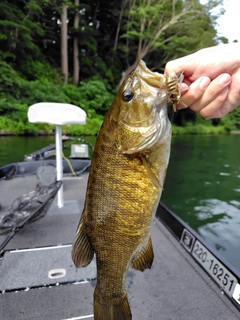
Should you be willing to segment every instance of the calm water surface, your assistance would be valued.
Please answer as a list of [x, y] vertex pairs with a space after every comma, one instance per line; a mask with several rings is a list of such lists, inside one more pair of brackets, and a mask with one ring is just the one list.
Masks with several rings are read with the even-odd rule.
[[[240, 135], [230, 135], [228, 136], [174, 136], [172, 140], [172, 150], [162, 200], [165, 204], [177, 214], [207, 241], [212, 246], [233, 265], [240, 270], [240, 184]], [[0, 137], [0, 166], [12, 162], [23, 159], [24, 154], [29, 153], [54, 142], [54, 137], [39, 137], [35, 138], [29, 137]]]
[[209, 243], [213, 247], [233, 265], [240, 271], [240, 160], [240, 135], [229, 135], [225, 136], [189, 136], [173, 137], [171, 155], [162, 201], [174, 211]]

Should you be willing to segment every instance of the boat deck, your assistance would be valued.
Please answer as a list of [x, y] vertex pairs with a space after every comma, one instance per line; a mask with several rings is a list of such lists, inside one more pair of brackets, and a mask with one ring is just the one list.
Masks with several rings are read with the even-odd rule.
[[[62, 320], [93, 319], [93, 293], [96, 281], [96, 267], [94, 261], [86, 268], [76, 269], [71, 260], [71, 244], [74, 238], [79, 216], [83, 206], [87, 181], [87, 172], [80, 177], [76, 178], [64, 178], [64, 207], [59, 210], [55, 199], [45, 217], [23, 227], [8, 244], [0, 261], [0, 311], [0, 319], [5, 320], [17, 319], [22, 320]], [[156, 217], [152, 227], [152, 236], [155, 258], [151, 270], [141, 272], [130, 269], [127, 275], [126, 286], [128, 292], [130, 305], [134, 320], [231, 320], [240, 319], [240, 313], [229, 300], [196, 262], [176, 240]], [[0, 202], [5, 206], [11, 204], [13, 199], [34, 189], [37, 181], [33, 175], [23, 178], [16, 178], [5, 181], [0, 181]], [[0, 244], [5, 240], [6, 235], [0, 235]]]

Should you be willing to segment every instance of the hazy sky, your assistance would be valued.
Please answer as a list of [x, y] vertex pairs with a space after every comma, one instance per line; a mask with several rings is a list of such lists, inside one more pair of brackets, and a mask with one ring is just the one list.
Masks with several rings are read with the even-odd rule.
[[[229, 40], [230, 44], [234, 40], [238, 40], [239, 43], [240, 41], [240, 29], [239, 25], [240, 15], [239, 10], [240, 0], [224, 0], [224, 4], [218, 8], [217, 7], [216, 12], [219, 12], [219, 8], [223, 7], [225, 9], [225, 13], [217, 20], [218, 25], [217, 29], [218, 31], [218, 35], [226, 37]], [[204, 4], [208, 1], [206, 0], [201, 0], [199, 1]]]
[[240, 41], [240, 22], [239, 24], [240, 17], [239, 10], [240, 0], [224, 0], [224, 3], [223, 8], [226, 10], [223, 16], [220, 17], [217, 21], [219, 25], [217, 29], [219, 34], [219, 36], [223, 36], [229, 39], [229, 42], [233, 42], [233, 40], [238, 40], [239, 43]]

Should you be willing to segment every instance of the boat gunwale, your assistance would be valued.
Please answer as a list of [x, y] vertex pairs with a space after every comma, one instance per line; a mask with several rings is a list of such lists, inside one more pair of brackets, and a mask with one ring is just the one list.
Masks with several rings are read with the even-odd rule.
[[[224, 291], [215, 280], [203, 267], [192, 255], [190, 251], [188, 251], [181, 241], [181, 237], [184, 231], [185, 230], [189, 231], [195, 238], [194, 243], [197, 239], [201, 243], [202, 243], [205, 248], [218, 260], [224, 265], [224, 267], [236, 277], [238, 284], [240, 284], [240, 272], [223, 257], [210, 245], [194, 230], [185, 222], [178, 216], [173, 211], [160, 201], [157, 209], [156, 216], [159, 221], [167, 228], [173, 236], [181, 245], [185, 250], [192, 258], [202, 269], [207, 274], [208, 274], [212, 281], [218, 285], [220, 289], [224, 292]], [[228, 294], [225, 294], [235, 307], [240, 311], [240, 305], [235, 301], [233, 297], [228, 296]]]

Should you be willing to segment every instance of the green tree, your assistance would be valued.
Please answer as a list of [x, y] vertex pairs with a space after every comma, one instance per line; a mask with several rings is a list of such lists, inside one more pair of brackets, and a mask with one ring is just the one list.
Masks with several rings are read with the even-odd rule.
[[19, 59], [25, 60], [30, 54], [36, 56], [39, 54], [39, 49], [34, 42], [34, 38], [41, 37], [44, 32], [42, 26], [34, 22], [34, 17], [35, 18], [37, 14], [43, 14], [40, 3], [45, 1], [18, 1], [13, 1], [9, 2], [5, 1], [0, 2], [0, 40], [1, 48], [0, 55], [1, 53], [1, 58], [9, 61], [13, 63], [17, 63]]
[[[14, 0], [0, 2], [0, 69], [1, 73], [0, 84], [0, 131], [2, 126], [18, 133], [33, 132], [36, 128], [28, 125], [26, 115], [28, 106], [33, 103], [43, 101], [51, 101], [73, 103], [85, 109], [91, 122], [90, 127], [98, 126], [110, 104], [117, 85], [124, 71], [126, 76], [129, 71], [135, 67], [139, 59], [144, 59], [150, 69], [162, 72], [167, 61], [190, 53], [204, 47], [213, 45], [220, 41], [227, 43], [227, 39], [217, 39], [216, 32], [216, 18], [221, 12], [213, 15], [211, 9], [220, 4], [223, 0], [210, 0], [203, 6], [199, 0], [82, 0]], [[67, 49], [66, 53], [68, 64], [67, 70], [69, 75], [68, 84], [64, 86], [64, 75], [61, 68], [61, 17], [63, 5], [67, 6], [68, 18], [63, 18], [68, 27], [67, 38]], [[192, 130], [195, 125], [204, 125], [196, 114], [187, 109], [170, 115], [174, 123]], [[239, 128], [239, 113], [238, 109], [222, 120], [213, 120], [214, 126], [224, 126], [228, 131]], [[82, 66], [80, 73], [78, 63]], [[195, 127], [194, 132], [198, 131]]]
[[[216, 31], [213, 26], [213, 18], [210, 20], [210, 15], [205, 6], [200, 4], [198, 0], [190, 0], [186, 1], [178, 0], [128, 0], [128, 10], [126, 10], [124, 32], [121, 37], [125, 39], [125, 44], [120, 47], [125, 53], [126, 61], [126, 68], [123, 76], [121, 80], [131, 72], [136, 66], [139, 60], [145, 58], [154, 52], [163, 52], [162, 58], [162, 63], [166, 63], [166, 59], [170, 57], [176, 56], [182, 53], [186, 54], [201, 47], [207, 43], [206, 39], [213, 39], [216, 35]], [[214, 5], [221, 3], [221, 0], [217, 1], [209, 1], [207, 8]], [[203, 20], [200, 25], [196, 24], [199, 20]], [[193, 33], [197, 33], [197, 42]], [[200, 33], [204, 27], [204, 33]], [[210, 32], [212, 36], [209, 38]]]
[[[49, 57], [48, 44], [54, 42], [58, 36], [54, 36], [52, 30], [52, 23], [54, 20], [54, 14], [57, 8], [60, 10], [57, 5], [58, 0], [31, 0], [25, 1], [21, 0], [17, 1], [13, 1], [9, 2], [5, 1], [0, 2], [0, 59], [10, 64], [14, 69], [20, 71], [26, 78], [33, 79], [38, 76], [34, 73], [37, 71], [33, 64], [38, 63], [42, 63], [42, 69]], [[50, 17], [46, 19], [46, 18], [51, 9]], [[59, 10], [58, 15], [59, 17], [60, 15]], [[58, 51], [61, 50], [59, 46]], [[45, 68], [46, 71], [49, 68]]]
[[[79, 52], [78, 39], [77, 35], [75, 35], [73, 41], [73, 83], [74, 85], [78, 85], [79, 81], [79, 73], [80, 69], [79, 62]], [[79, 0], [75, 0], [75, 10], [74, 25], [74, 29], [77, 30], [78, 30], [79, 26]]]
[[67, 84], [68, 82], [68, 11], [67, 6], [64, 2], [62, 6], [61, 21], [61, 66], [62, 72], [64, 75], [64, 84]]

